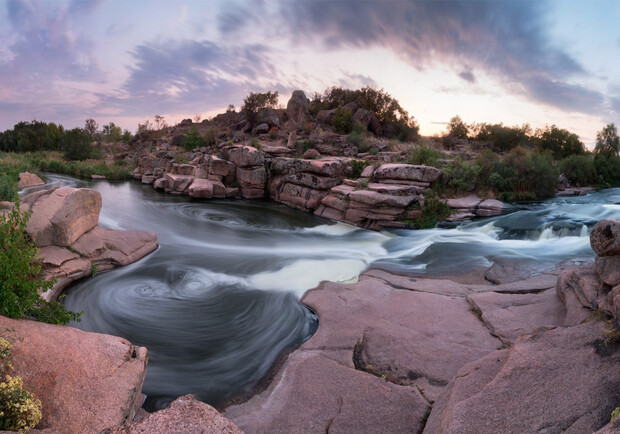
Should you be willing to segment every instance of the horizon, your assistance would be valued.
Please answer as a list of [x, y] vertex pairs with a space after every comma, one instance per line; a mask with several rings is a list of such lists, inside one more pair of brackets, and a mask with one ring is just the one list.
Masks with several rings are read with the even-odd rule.
[[390, 93], [418, 122], [422, 136], [441, 134], [451, 117], [458, 115], [468, 124], [479, 122], [519, 125], [527, 123], [534, 129], [554, 124], [577, 134], [592, 149], [597, 132], [610, 123], [620, 123], [620, 2], [609, 0], [595, 2], [550, 0], [542, 2], [502, 1], [312, 1], [205, 2], [127, 1], [32, 1], [2, 0], [0, 10], [0, 132], [21, 121], [55, 122], [68, 128], [83, 127], [86, 118], [94, 118], [101, 126], [110, 122], [134, 132], [145, 120], [161, 114], [170, 125], [199, 114], [204, 119], [224, 111], [230, 103], [239, 109], [248, 93], [278, 90], [283, 106], [294, 90], [301, 89], [309, 97], [334, 85], [354, 89], [370, 85]]

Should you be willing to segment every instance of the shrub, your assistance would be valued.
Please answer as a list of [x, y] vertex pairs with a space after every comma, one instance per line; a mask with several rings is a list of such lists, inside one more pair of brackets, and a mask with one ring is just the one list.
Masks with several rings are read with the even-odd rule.
[[594, 185], [598, 180], [595, 169], [594, 160], [587, 156], [577, 155], [573, 155], [566, 158], [560, 162], [560, 172], [564, 173], [567, 178], [573, 183], [577, 183], [582, 186], [589, 185]]
[[356, 146], [361, 152], [365, 152], [369, 149], [370, 145], [365, 139], [366, 137], [366, 127], [362, 124], [358, 122], [355, 122], [350, 133], [347, 138], [347, 142]]
[[191, 151], [196, 148], [201, 147], [205, 145], [205, 140], [199, 132], [195, 126], [192, 126], [190, 130], [185, 135], [185, 139], [183, 145], [186, 151]]
[[208, 127], [205, 133], [205, 142], [206, 146], [215, 146], [219, 135], [219, 129], [215, 126], [211, 126], [209, 127]]
[[64, 152], [64, 158], [68, 160], [85, 160], [92, 157], [91, 137], [82, 129], [78, 128], [74, 128], [74, 129], [66, 131], [61, 140], [62, 148]]
[[453, 189], [456, 193], [462, 193], [473, 190], [475, 188], [479, 174], [481, 169], [476, 162], [464, 161], [458, 156], [454, 161], [451, 162], [443, 169], [444, 175], [447, 179], [447, 185]]
[[352, 173], [351, 178], [354, 179], [358, 179], [363, 171], [367, 164], [366, 161], [362, 160], [353, 160], [351, 161], [352, 167]]
[[254, 126], [257, 120], [259, 110], [267, 107], [276, 108], [278, 101], [278, 91], [270, 91], [263, 93], [257, 93], [251, 92], [244, 100], [244, 104], [241, 110], [245, 112], [246, 118], [252, 127]]
[[27, 316], [45, 322], [59, 324], [65, 324], [73, 320], [79, 320], [80, 314], [67, 311], [59, 302], [47, 302], [40, 298], [38, 290], [47, 290], [52, 287], [54, 282], [38, 280], [37, 277], [42, 267], [37, 261], [38, 251], [26, 234], [25, 229], [30, 216], [29, 212], [22, 213], [18, 201], [11, 211], [0, 214], [0, 314], [17, 319]]
[[423, 144], [409, 151], [407, 163], [415, 165], [426, 165], [436, 167], [441, 167], [439, 160], [445, 158], [446, 156], [444, 153], [432, 147]]
[[259, 139], [256, 137], [252, 137], [249, 141], [249, 145], [257, 149], [261, 149], [261, 145]]
[[351, 132], [353, 128], [353, 124], [352, 119], [353, 114], [350, 110], [346, 109], [339, 105], [335, 110], [333, 119], [334, 123], [335, 131], [342, 134], [347, 134]]
[[611, 187], [620, 186], [620, 158], [606, 153], [600, 153], [595, 155], [594, 164], [599, 184], [604, 187]]
[[179, 153], [177, 154], [176, 154], [174, 158], [174, 162], [178, 164], [184, 164], [188, 163], [188, 158], [186, 154]]
[[462, 120], [459, 116], [454, 116], [449, 122], [447, 127], [448, 135], [454, 137], [465, 139], [468, 137], [469, 132], [469, 128]]
[[185, 143], [186, 139], [186, 136], [184, 135], [177, 135], [173, 137], [172, 141], [172, 145], [175, 146], [183, 147]]
[[574, 155], [580, 155], [585, 153], [585, 149], [584, 145], [576, 134], [572, 133], [567, 130], [558, 128], [554, 124], [550, 127], [547, 127], [540, 135], [540, 147], [544, 150], [550, 150], [556, 158], [565, 158]]
[[17, 183], [14, 177], [7, 174], [0, 174], [0, 201], [13, 201], [17, 196]]
[[421, 207], [422, 214], [410, 223], [417, 229], [427, 229], [435, 227], [438, 221], [443, 220], [451, 214], [451, 210], [449, 206], [439, 199], [437, 195], [431, 192], [425, 195], [424, 206]]

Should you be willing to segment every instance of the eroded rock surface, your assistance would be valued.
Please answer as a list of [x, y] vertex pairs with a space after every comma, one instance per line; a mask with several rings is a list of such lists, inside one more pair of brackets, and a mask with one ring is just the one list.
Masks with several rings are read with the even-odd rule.
[[40, 177], [35, 174], [28, 172], [23, 172], [19, 174], [18, 188], [21, 189], [33, 186], [42, 185], [45, 183]]

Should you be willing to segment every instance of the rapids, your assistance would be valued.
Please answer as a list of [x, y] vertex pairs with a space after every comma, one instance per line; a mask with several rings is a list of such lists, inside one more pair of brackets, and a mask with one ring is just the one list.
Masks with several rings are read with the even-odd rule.
[[510, 214], [426, 230], [374, 232], [328, 221], [268, 201], [228, 200], [197, 201], [156, 191], [152, 187], [133, 182], [113, 183], [83, 181], [48, 173], [48, 184], [95, 188], [102, 194], [103, 202], [99, 223], [106, 228], [149, 230], [157, 234], [161, 248], [137, 263], [90, 278], [69, 287], [64, 302], [68, 309], [84, 312], [80, 323], [71, 324], [80, 329], [117, 335], [149, 349], [149, 363], [143, 391], [147, 396], [146, 409], [164, 408], [174, 397], [191, 393], [214, 406], [251, 389], [266, 374], [282, 352], [299, 345], [312, 336], [318, 325], [318, 317], [298, 301], [304, 292], [315, 287], [322, 281], [355, 282], [361, 272], [370, 267], [378, 267], [400, 273], [438, 275], [453, 275], [488, 267], [498, 260], [518, 260], [536, 267], [552, 266], [568, 258], [593, 258], [588, 235], [592, 226], [601, 218], [620, 218], [620, 189], [603, 190], [581, 197], [558, 198], [539, 203], [515, 206]]

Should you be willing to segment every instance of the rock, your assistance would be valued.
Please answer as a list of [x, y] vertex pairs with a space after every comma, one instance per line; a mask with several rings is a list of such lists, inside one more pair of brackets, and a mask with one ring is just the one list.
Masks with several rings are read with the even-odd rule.
[[321, 155], [320, 154], [316, 149], [309, 149], [303, 154], [303, 158], [306, 159], [315, 159], [320, 158]]
[[606, 312], [611, 313], [607, 298], [607, 294], [598, 276], [591, 267], [585, 267], [573, 270], [566, 270], [559, 275], [557, 282], [556, 290], [558, 295], [566, 307], [567, 315], [565, 325], [574, 325], [582, 322], [589, 317], [594, 310], [600, 310]]
[[235, 166], [231, 163], [216, 156], [209, 156], [208, 163], [208, 173], [212, 175], [222, 176], [226, 176], [232, 173], [235, 173]]
[[292, 131], [294, 132], [290, 132], [288, 136], [287, 143], [286, 147], [290, 149], [291, 149], [295, 148], [296, 144], [297, 138], [296, 132]]
[[302, 173], [304, 172], [286, 176], [283, 178], [283, 182], [287, 182], [292, 183], [298, 185], [305, 186], [314, 189], [324, 190], [328, 190], [335, 186], [337, 182], [335, 178], [319, 176], [311, 173]]
[[213, 181], [202, 179], [195, 179], [190, 186], [188, 191], [190, 197], [197, 198], [213, 198]]
[[282, 183], [275, 197], [276, 201], [287, 205], [291, 207], [309, 212], [314, 211], [319, 206], [322, 199], [326, 194], [326, 191], [318, 190], [291, 183]]
[[265, 193], [264, 189], [259, 188], [245, 187], [242, 186], [240, 189], [240, 193], [243, 198], [250, 199], [256, 199], [265, 197]]
[[395, 184], [370, 183], [366, 186], [368, 190], [373, 191], [384, 194], [395, 196], [412, 196], [422, 192], [422, 188], [416, 186]]
[[192, 121], [191, 119], [183, 119], [178, 125], [178, 126], [183, 127], [187, 126], [191, 126], [193, 122]]
[[483, 200], [474, 194], [465, 197], [446, 200], [446, 204], [451, 208], [461, 213], [469, 213], [477, 215], [475, 216], [485, 217], [501, 215], [505, 207], [503, 202], [493, 199], [489, 199]]
[[375, 179], [390, 179], [432, 183], [437, 181], [441, 178], [442, 174], [441, 170], [435, 168], [430, 166], [389, 163], [388, 164], [384, 164], [375, 170], [374, 175]]
[[51, 245], [66, 246], [70, 245], [78, 239], [81, 235], [90, 230], [97, 224], [102, 203], [101, 194], [94, 190], [63, 187], [30, 194], [24, 197], [23, 201], [33, 211], [27, 226], [26, 231], [35, 244], [39, 247]]
[[365, 127], [376, 135], [380, 135], [382, 132], [382, 128], [380, 122], [376, 116], [366, 109], [362, 108], [358, 108], [355, 112], [352, 118], [352, 121], [361, 123]]
[[236, 177], [239, 183], [244, 187], [248, 187], [264, 189], [264, 186], [267, 180], [267, 174], [264, 166], [247, 169], [237, 167], [236, 173]]
[[167, 188], [167, 179], [162, 177], [154, 181], [154, 188], [164, 190]]
[[166, 409], [151, 413], [143, 419], [125, 426], [116, 427], [106, 430], [103, 434], [172, 433], [195, 434], [243, 434], [230, 420], [225, 418], [216, 410], [208, 404], [193, 399], [192, 394], [176, 398]]
[[92, 176], [91, 174], [91, 179], [96, 180], [105, 180], [106, 178], [105, 176], [101, 175], [93, 174]]
[[43, 416], [36, 428], [53, 432], [98, 433], [108, 427], [128, 423], [142, 405], [143, 397], [140, 393], [146, 370], [147, 352], [146, 348], [134, 346], [125, 339], [108, 335], [84, 332], [70, 327], [46, 324], [27, 320], [12, 320], [0, 315], [0, 327], [3, 337], [14, 337], [11, 375], [21, 376], [42, 404]]
[[482, 320], [493, 335], [497, 336], [507, 343], [514, 343], [520, 335], [532, 333], [537, 327], [546, 326], [563, 326], [566, 313], [564, 305], [558, 297], [554, 288], [539, 293], [527, 293], [517, 294], [490, 292], [469, 295], [468, 299], [474, 308], [480, 311]]
[[374, 172], [374, 166], [370, 165], [367, 165], [363, 170], [360, 175], [361, 178], [371, 178]]
[[18, 189], [22, 189], [33, 186], [42, 185], [46, 183], [43, 180], [35, 174], [27, 172], [19, 173]]
[[613, 287], [620, 284], [620, 256], [599, 256], [595, 259], [594, 270], [602, 281], [606, 284]]
[[566, 328], [557, 328], [552, 330], [540, 329], [532, 334], [520, 337], [513, 348], [496, 352], [463, 367], [435, 403], [424, 431], [425, 434], [442, 433], [541, 433], [589, 433], [604, 427], [609, 421], [611, 412], [618, 404], [620, 397], [620, 380], [620, 345], [605, 346], [601, 322]]
[[264, 154], [256, 148], [246, 145], [244, 146], [231, 146], [223, 149], [223, 154], [226, 159], [234, 164], [238, 167], [246, 168], [249, 167], [263, 165], [264, 163]]
[[280, 121], [278, 116], [276, 112], [271, 108], [267, 107], [263, 107], [258, 111], [257, 116], [257, 124], [261, 124], [264, 123], [268, 125], [268, 127], [280, 127]]
[[590, 241], [592, 249], [596, 252], [598, 256], [605, 256], [620, 255], [620, 220], [603, 219], [596, 223], [590, 235]]
[[403, 196], [395, 196], [390, 194], [386, 194], [368, 190], [357, 190], [351, 192], [349, 195], [350, 200], [366, 205], [377, 207], [395, 207], [404, 209], [412, 203], [417, 200], [417, 195]]
[[295, 90], [292, 95], [287, 104], [286, 110], [289, 120], [293, 122], [297, 125], [301, 125], [306, 122], [309, 116], [308, 106], [309, 108], [309, 102], [304, 92], [300, 90]]
[[276, 146], [262, 145], [261, 150], [267, 154], [274, 156], [291, 154], [293, 151], [287, 147], [281, 146]]
[[255, 135], [262, 134], [266, 134], [269, 130], [269, 125], [266, 123], [260, 123], [252, 130], [252, 134]]
[[195, 179], [192, 175], [179, 175], [168, 173], [164, 173], [165, 185], [164, 183], [166, 192], [177, 194], [188, 194], [189, 187]]
[[564, 173], [561, 173], [558, 177], [557, 183], [557, 187], [556, 187], [558, 191], [564, 191], [568, 187], [569, 183], [567, 178]]

